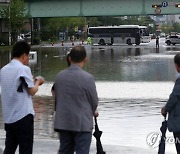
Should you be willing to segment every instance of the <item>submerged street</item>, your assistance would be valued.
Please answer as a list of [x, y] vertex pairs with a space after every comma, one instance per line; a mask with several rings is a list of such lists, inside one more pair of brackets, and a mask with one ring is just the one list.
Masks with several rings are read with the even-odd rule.
[[[101, 140], [105, 151], [112, 151], [111, 148], [115, 149], [113, 154], [123, 153], [123, 147], [126, 147], [124, 151], [134, 152], [130, 150], [135, 150], [137, 154], [149, 152], [153, 154], [157, 153], [157, 142], [148, 136], [154, 133], [158, 134], [163, 118], [160, 113], [160, 109], [164, 105], [172, 90], [176, 77], [176, 73], [173, 61], [174, 55], [180, 51], [180, 45], [168, 46], [164, 43], [165, 38], [160, 38], [160, 47], [158, 51], [155, 47], [155, 40], [151, 40], [151, 42], [147, 44], [142, 44], [135, 46], [122, 45], [116, 44], [112, 46], [101, 46], [95, 45], [93, 46], [85, 45], [88, 55], [89, 60], [84, 69], [94, 75], [96, 82], [97, 90], [99, 98], [99, 115], [98, 119], [99, 127], [103, 132]], [[36, 51], [38, 59], [30, 65], [34, 76], [40, 75], [44, 77], [46, 81], [34, 98], [34, 105], [36, 113], [35, 120], [35, 149], [38, 154], [39, 147], [36, 145], [47, 146], [53, 145], [54, 149], [50, 149], [55, 153], [57, 152], [58, 146], [57, 134], [53, 131], [54, 100], [52, 99], [50, 91], [56, 74], [61, 70], [67, 67], [66, 60], [66, 53], [71, 50], [72, 44], [67, 42], [63, 47], [59, 44], [49, 45], [44, 45], [41, 47], [35, 47], [31, 50]], [[0, 51], [0, 64], [2, 68], [9, 60], [9, 51]], [[4, 147], [3, 143], [5, 138], [3, 128], [2, 115], [0, 109], [0, 135], [3, 136], [0, 140], [0, 149]], [[175, 148], [174, 144], [167, 141], [166, 149], [168, 154], [175, 153]], [[95, 148], [95, 140], [93, 136], [92, 147], [93, 152]], [[168, 139], [172, 138], [172, 133], [167, 132]], [[76, 42], [76, 46], [82, 42]], [[48, 150], [43, 152], [48, 154], [49, 154]], [[47, 140], [47, 144], [43, 142]]]

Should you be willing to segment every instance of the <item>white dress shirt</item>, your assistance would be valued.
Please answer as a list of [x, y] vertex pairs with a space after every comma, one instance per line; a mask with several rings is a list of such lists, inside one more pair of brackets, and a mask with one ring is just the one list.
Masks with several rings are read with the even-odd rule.
[[24, 77], [25, 80], [28, 86], [28, 88], [32, 88], [34, 87], [34, 83], [30, 68], [29, 67], [24, 65], [19, 61], [15, 59], [12, 60], [12, 61], [3, 67], [0, 71], [0, 76], [1, 94], [2, 110], [4, 123], [13, 123], [21, 119], [27, 115], [30, 114], [34, 115], [35, 113], [33, 108], [32, 99], [31, 95], [28, 94], [27, 90], [24, 86], [23, 88], [23, 92], [18, 92], [17, 89], [21, 82], [19, 77]]

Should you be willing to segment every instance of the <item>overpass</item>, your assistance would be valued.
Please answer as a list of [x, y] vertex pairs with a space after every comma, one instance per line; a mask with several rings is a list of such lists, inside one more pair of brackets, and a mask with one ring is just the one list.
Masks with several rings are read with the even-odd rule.
[[[180, 3], [180, 1], [178, 0], [26, 0], [26, 5], [27, 9], [26, 11], [33, 17], [53, 17], [80, 16], [105, 16], [136, 15], [141, 15], [164, 14], [180, 14], [180, 8], [176, 7], [175, 8], [175, 4]], [[162, 5], [162, 3], [164, 7], [157, 8], [153, 8], [152, 6], [153, 4]]]

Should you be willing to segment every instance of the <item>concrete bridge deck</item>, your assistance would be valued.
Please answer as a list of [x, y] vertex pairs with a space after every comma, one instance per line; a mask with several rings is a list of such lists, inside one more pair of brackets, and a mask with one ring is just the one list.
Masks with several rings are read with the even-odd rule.
[[[175, 4], [180, 3], [179, 0], [172, 0], [174, 1], [169, 0], [165, 1], [161, 0], [112, 0], [55, 0], [51, 1], [47, 0], [26, 0], [28, 14], [32, 16], [33, 17], [55, 17], [76, 16], [110, 16], [131, 15], [147, 15], [159, 13], [162, 14], [180, 14], [180, 8], [175, 7]], [[152, 7], [153, 4], [164, 6], [155, 11], [157, 9]]]

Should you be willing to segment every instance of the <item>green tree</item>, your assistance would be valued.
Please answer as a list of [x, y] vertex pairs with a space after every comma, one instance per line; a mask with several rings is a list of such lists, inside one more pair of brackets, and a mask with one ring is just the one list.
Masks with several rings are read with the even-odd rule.
[[123, 22], [121, 18], [119, 17], [103, 16], [105, 17], [99, 17], [97, 18], [100, 24], [100, 26], [111, 26], [123, 24]]
[[87, 17], [88, 25], [91, 26], [105, 26], [122, 25], [140, 25], [149, 26], [149, 24], [154, 24], [154, 21], [148, 16], [127, 16], [127, 18], [126, 18], [119, 16], [116, 17], [112, 16], [106, 16], [102, 17]]
[[173, 31], [173, 27], [170, 25], [166, 24], [162, 24], [161, 27], [161, 31], [167, 34]]
[[101, 23], [102, 22], [98, 21], [98, 17], [86, 17], [86, 21], [88, 26], [91, 27], [95, 27], [100, 25]]
[[[55, 18], [43, 19], [40, 21], [45, 22], [42, 20], [46, 20], [46, 23], [42, 29], [47, 32], [48, 32], [49, 35], [47, 36], [46, 34], [46, 39], [47, 37], [54, 41], [58, 39], [58, 36], [59, 32], [63, 32], [68, 31], [69, 33], [69, 35], [75, 35], [75, 27], [77, 27], [82, 30], [83, 28], [86, 24], [86, 18], [82, 17], [62, 17], [60, 18]], [[43, 37], [44, 39], [44, 36]]]
[[15, 43], [17, 41], [17, 37], [18, 33], [22, 27], [24, 23], [24, 22], [27, 18], [27, 15], [24, 14], [25, 10], [25, 7], [24, 0], [11, 0], [10, 4], [9, 6], [1, 7], [0, 13], [1, 17], [5, 19], [8, 24], [10, 23], [11, 34], [12, 38], [12, 43]]
[[12, 36], [12, 41], [14, 44], [17, 40], [17, 37], [18, 33], [23, 26], [24, 23], [27, 18], [27, 15], [24, 14], [25, 10], [25, 7], [24, 0], [11, 0], [10, 9], [10, 20], [11, 24]]
[[176, 32], [180, 33], [180, 23], [175, 22], [173, 25], [173, 31]]

